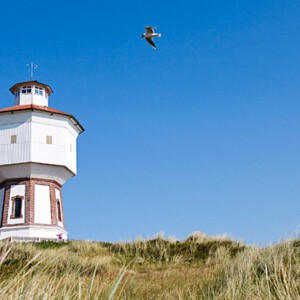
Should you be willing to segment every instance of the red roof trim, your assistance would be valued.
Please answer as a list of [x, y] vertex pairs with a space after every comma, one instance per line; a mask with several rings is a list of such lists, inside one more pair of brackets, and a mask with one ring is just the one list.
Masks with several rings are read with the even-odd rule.
[[28, 105], [18, 105], [9, 107], [2, 109], [0, 109], [0, 113], [5, 112], [17, 111], [34, 109], [39, 110], [51, 112], [60, 114], [68, 116], [72, 116], [71, 115], [62, 111], [45, 106], [41, 106], [32, 104]]
[[34, 111], [34, 110], [38, 111], [47, 112], [52, 114], [56, 114], [65, 116], [69, 117], [76, 127], [78, 127], [82, 133], [84, 130], [84, 129], [74, 116], [72, 114], [66, 113], [62, 111], [45, 106], [40, 106], [32, 104], [30, 105], [18, 105], [9, 107], [2, 109], [0, 109], [0, 114], [3, 113], [13, 113], [19, 111], [24, 111], [29, 110]]

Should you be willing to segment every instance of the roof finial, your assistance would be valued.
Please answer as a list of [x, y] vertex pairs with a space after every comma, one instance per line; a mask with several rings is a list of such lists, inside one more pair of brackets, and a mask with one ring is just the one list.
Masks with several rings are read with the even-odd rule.
[[32, 62], [29, 64], [27, 64], [28, 72], [30, 72], [30, 79], [33, 80], [34, 78], [34, 70], [37, 69], [38, 65], [37, 65]]

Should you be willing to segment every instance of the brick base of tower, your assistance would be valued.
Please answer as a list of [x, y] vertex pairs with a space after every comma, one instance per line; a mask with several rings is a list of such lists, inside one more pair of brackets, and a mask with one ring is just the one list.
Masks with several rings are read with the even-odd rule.
[[67, 233], [65, 229], [64, 216], [63, 211], [61, 185], [55, 181], [51, 180], [35, 178], [20, 178], [5, 181], [0, 184], [0, 208], [1, 216], [0, 239], [12, 237], [17, 238], [58, 239], [67, 239]]

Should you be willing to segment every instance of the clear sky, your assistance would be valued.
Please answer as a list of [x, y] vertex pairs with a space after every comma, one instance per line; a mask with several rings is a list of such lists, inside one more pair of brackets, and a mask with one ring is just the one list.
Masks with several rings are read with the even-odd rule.
[[[0, 21], [1, 42], [0, 53], [0, 108], [13, 105], [13, 97], [8, 90], [14, 83], [31, 79], [25, 65], [32, 61], [39, 65], [34, 79], [50, 85], [55, 90], [50, 99], [50, 106], [73, 114], [87, 130], [78, 139], [78, 174], [63, 187], [65, 216], [70, 238], [112, 241], [133, 239], [139, 236], [147, 238], [161, 231], [181, 239], [194, 231], [201, 231], [211, 235], [227, 233], [232, 237], [250, 243], [264, 244], [277, 241], [295, 233], [300, 222], [300, 105], [300, 0], [190, 1], [76, 1], [29, 1], [11, 0], [1, 2]], [[153, 49], [140, 37], [146, 25], [156, 26], [163, 37], [156, 39], [157, 50]]]

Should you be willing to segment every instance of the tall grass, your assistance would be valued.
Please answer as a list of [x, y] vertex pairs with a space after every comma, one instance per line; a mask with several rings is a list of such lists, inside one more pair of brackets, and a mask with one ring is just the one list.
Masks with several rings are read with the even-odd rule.
[[217, 299], [280, 299], [285, 300], [300, 299], [300, 241], [287, 241], [274, 246], [260, 249], [251, 246], [224, 267], [213, 282], [206, 286], [206, 290], [204, 294], [206, 298], [211, 297]]
[[65, 243], [10, 243], [0, 242], [0, 299], [160, 299], [300, 299], [300, 242], [296, 240], [283, 242], [271, 247], [262, 248], [254, 247], [245, 247], [242, 243], [231, 240], [227, 237], [209, 237], [200, 233], [194, 233], [185, 240], [165, 239], [161, 236], [146, 240], [140, 239], [132, 242], [116, 243], [81, 242], [77, 241]]

